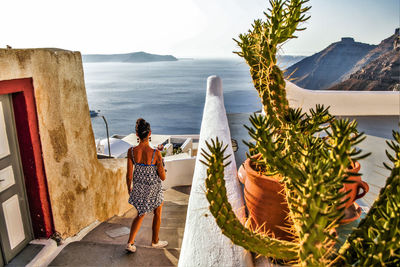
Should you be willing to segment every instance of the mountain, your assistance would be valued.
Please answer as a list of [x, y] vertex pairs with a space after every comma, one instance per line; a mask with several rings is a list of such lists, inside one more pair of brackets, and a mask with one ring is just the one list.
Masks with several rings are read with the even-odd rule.
[[145, 62], [168, 61], [177, 61], [178, 59], [171, 55], [160, 55], [152, 54], [144, 52], [133, 52], [135, 53], [119, 54], [100, 54], [82, 55], [82, 60], [85, 62], [124, 62], [139, 63]]
[[400, 42], [399, 29], [396, 29], [395, 34], [381, 42], [376, 48], [372, 50], [361, 60], [357, 63], [353, 69], [355, 71], [350, 75], [348, 79], [329, 88], [331, 90], [343, 90], [384, 91], [390, 90], [391, 91], [399, 91], [400, 87]]
[[301, 56], [283, 55], [278, 55], [277, 60], [278, 64], [280, 68], [285, 69], [300, 61], [305, 58], [305, 56]]
[[346, 78], [358, 62], [364, 58], [370, 51], [377, 47], [376, 45], [371, 45], [359, 42], [355, 42], [353, 38], [345, 37], [338, 42], [333, 43], [323, 50], [309, 57], [307, 57], [286, 69], [286, 76], [293, 81], [292, 82], [301, 87], [309, 89], [326, 89]]
[[358, 61], [352, 69], [348, 72], [346, 76], [342, 77], [345, 78], [342, 80], [345, 80], [349, 78], [351, 74], [352, 74], [358, 71], [366, 65], [373, 61], [383, 54], [393, 50], [393, 45], [395, 41], [396, 37], [397, 39], [399, 34], [397, 29], [396, 29], [394, 34], [391, 36], [385, 39], [376, 47], [369, 52], [365, 57]]

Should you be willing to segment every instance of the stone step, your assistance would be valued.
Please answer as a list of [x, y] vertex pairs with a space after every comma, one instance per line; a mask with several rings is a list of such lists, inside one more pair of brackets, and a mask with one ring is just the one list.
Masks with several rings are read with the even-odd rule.
[[49, 266], [129, 266], [176, 266], [179, 258], [180, 250], [167, 248], [161, 249], [157, 249], [141, 246], [137, 246], [137, 251], [134, 253], [125, 252], [125, 244], [109, 244], [93, 242], [85, 242], [81, 241], [71, 243], [66, 246], [55, 259], [51, 262]]

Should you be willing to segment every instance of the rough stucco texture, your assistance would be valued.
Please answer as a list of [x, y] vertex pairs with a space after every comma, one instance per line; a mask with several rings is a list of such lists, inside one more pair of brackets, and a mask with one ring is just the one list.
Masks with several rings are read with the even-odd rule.
[[[207, 167], [199, 161], [204, 159], [201, 155], [201, 149], [208, 150], [205, 143], [218, 136], [219, 140], [228, 145], [225, 155], [233, 155], [230, 132], [225, 110], [223, 97], [222, 82], [220, 78], [216, 76], [209, 76], [207, 83], [207, 91], [200, 133], [199, 146], [193, 178], [187, 213], [184, 235], [182, 243], [178, 267], [197, 266], [252, 266], [250, 254], [241, 247], [234, 245], [227, 237], [223, 235], [214, 218], [209, 211], [209, 204], [205, 194], [205, 179], [207, 176]], [[237, 178], [237, 170], [235, 160], [231, 158], [232, 163], [226, 167], [224, 172], [228, 199], [239, 219], [245, 220], [244, 203], [241, 187]]]
[[84, 81], [81, 53], [55, 49], [0, 49], [0, 80], [7, 80], [32, 77], [38, 118], [39, 131], [43, 154], [43, 158], [55, 228], [64, 237], [72, 236], [96, 220], [102, 221], [114, 215], [123, 213], [131, 207], [127, 204], [128, 196], [125, 183], [126, 165], [126, 160], [120, 159], [98, 160], [96, 156], [95, 143], [90, 118]]

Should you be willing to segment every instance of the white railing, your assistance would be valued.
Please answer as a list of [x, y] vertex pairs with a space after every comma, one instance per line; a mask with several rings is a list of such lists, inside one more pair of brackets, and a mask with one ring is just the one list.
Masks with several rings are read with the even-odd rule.
[[205, 193], [206, 166], [202, 164], [199, 160], [203, 158], [201, 155], [201, 149], [206, 149], [205, 140], [209, 141], [213, 138], [218, 137], [224, 144], [228, 144], [228, 148], [225, 153], [232, 155], [230, 159], [232, 163], [225, 168], [225, 178], [228, 198], [239, 218], [245, 218], [244, 205], [241, 187], [237, 178], [237, 171], [232, 149], [230, 132], [223, 99], [222, 82], [220, 78], [215, 76], [210, 76], [207, 82], [207, 91], [201, 127], [199, 144], [188, 207], [184, 234], [179, 261], [179, 266], [183, 267], [188, 266], [252, 266], [250, 254], [246, 252], [243, 248], [232, 244], [230, 240], [222, 234], [221, 230], [217, 225], [214, 218], [209, 211], [209, 204], [206, 198]]
[[[192, 148], [193, 140], [191, 138], [187, 138], [183, 144], [182, 144], [180, 148], [183, 153], [188, 152], [192, 150]], [[189, 153], [191, 156], [191, 152]]]

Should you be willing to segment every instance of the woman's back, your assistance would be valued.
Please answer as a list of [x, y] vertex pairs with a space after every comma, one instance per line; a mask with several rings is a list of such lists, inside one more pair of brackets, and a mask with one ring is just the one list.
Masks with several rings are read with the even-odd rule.
[[[154, 161], [153, 156], [155, 154], [154, 149], [153, 149], [149, 146], [143, 145], [139, 145], [133, 148], [133, 153], [134, 161], [137, 163], [149, 165], [155, 164], [155, 159]], [[153, 159], [153, 163], [152, 160], [152, 158]]]
[[150, 165], [155, 165], [159, 177], [163, 182], [166, 177], [162, 156], [160, 151], [156, 149], [151, 148], [148, 144], [142, 143], [137, 146], [129, 149], [128, 152], [128, 173], [132, 171], [133, 164], [131, 163]]

